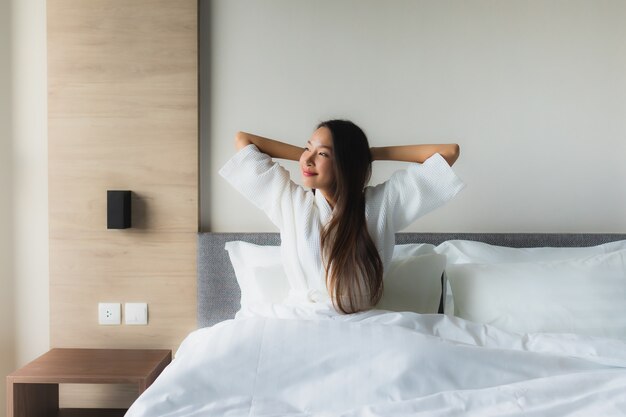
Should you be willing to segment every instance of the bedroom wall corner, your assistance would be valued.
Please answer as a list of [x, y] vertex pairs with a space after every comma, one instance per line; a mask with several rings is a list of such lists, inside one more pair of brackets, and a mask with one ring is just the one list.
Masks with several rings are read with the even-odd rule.
[[[73, 0], [49, 0], [47, 5], [50, 277], [50, 343], [52, 347], [123, 348], [167, 348], [175, 350], [184, 337], [196, 327], [196, 246], [198, 223], [197, 1], [103, 0], [84, 2]], [[112, 388], [69, 385], [61, 388], [61, 407], [127, 407], [136, 395], [130, 385]], [[148, 302], [148, 326], [99, 326], [97, 319], [97, 302]], [[106, 190], [125, 189], [132, 191], [132, 229], [106, 230]]]
[[6, 401], [4, 393], [6, 392], [6, 375], [14, 370], [15, 364], [15, 334], [14, 330], [13, 275], [13, 255], [12, 250], [13, 230], [12, 226], [13, 212], [11, 202], [12, 198], [12, 160], [11, 81], [11, 6], [11, 2], [0, 2], [0, 194], [4, 197], [0, 198], [0, 317], [4, 317], [0, 322], [0, 384], [0, 416], [6, 408]]
[[18, 1], [13, 0], [11, 14], [12, 36], [12, 155], [13, 173], [11, 201], [13, 212], [12, 224], [13, 230], [13, 269], [15, 337], [15, 367], [20, 367], [45, 352], [49, 347], [49, 287], [48, 252], [47, 126], [46, 79], [46, 3], [35, 0]]
[[[45, 2], [36, 0], [13, 0], [2, 2], [0, 12], [0, 186], [1, 196], [0, 202], [0, 313], [3, 318], [0, 322], [0, 376], [4, 387], [6, 375], [46, 351], [49, 347], [47, 193], [46, 96]], [[0, 410], [5, 411], [6, 399], [4, 393], [0, 399]]]

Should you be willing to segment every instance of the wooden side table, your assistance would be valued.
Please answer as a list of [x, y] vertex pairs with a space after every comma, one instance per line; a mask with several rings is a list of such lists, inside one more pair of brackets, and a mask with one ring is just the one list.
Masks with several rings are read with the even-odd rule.
[[53, 349], [16, 371], [7, 376], [7, 417], [79, 416], [123, 416], [127, 410], [121, 409], [59, 409], [59, 383], [110, 384], [136, 384], [139, 395], [148, 387], [171, 361], [171, 350], [131, 349], [59, 349]]

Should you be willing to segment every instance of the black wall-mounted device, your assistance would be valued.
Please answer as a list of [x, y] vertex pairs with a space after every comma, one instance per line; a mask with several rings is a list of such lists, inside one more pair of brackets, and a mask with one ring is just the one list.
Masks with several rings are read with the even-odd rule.
[[125, 190], [107, 190], [107, 229], [123, 229], [131, 227], [131, 191]]

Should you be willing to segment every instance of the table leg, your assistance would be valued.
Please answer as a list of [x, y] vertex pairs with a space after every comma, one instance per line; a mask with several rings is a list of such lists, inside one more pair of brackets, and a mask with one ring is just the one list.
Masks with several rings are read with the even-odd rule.
[[43, 384], [17, 383], [7, 382], [7, 417], [43, 417], [57, 414], [59, 405], [59, 388], [58, 384]]

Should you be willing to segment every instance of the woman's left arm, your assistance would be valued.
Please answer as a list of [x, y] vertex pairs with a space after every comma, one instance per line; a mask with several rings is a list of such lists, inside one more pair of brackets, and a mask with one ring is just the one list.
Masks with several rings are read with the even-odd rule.
[[421, 145], [409, 145], [381, 147], [374, 147], [370, 148], [373, 160], [391, 160], [409, 162], [415, 162], [422, 163], [436, 153], [441, 154], [451, 167], [460, 155], [460, 148], [458, 144], [423, 144]]

